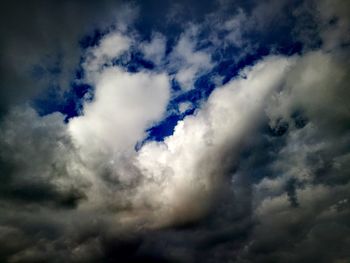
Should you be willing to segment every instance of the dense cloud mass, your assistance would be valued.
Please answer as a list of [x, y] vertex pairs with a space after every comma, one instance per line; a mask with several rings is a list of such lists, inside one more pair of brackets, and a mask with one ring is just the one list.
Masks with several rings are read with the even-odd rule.
[[0, 262], [7, 262], [328, 262], [350, 262], [350, 89], [350, 5], [346, 0], [298, 1], [228, 1], [160, 1], [29, 1], [3, 2], [1, 21], [0, 93]]

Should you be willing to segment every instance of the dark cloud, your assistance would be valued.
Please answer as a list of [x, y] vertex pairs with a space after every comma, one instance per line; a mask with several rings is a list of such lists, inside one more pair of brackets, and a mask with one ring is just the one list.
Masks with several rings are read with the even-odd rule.
[[1, 191], [0, 198], [4, 200], [28, 203], [53, 203], [54, 205], [74, 207], [79, 199], [85, 198], [82, 189], [84, 183], [76, 181], [65, 182], [66, 185], [60, 185], [58, 182], [70, 176], [69, 167], [68, 162], [79, 162], [75, 156], [74, 148], [69, 138], [66, 133], [66, 128], [63, 123], [63, 117], [59, 114], [41, 118], [31, 109], [26, 107], [14, 109], [11, 113], [1, 125], [0, 140], [1, 149], [0, 160], [3, 184], [0, 186]]
[[1, 17], [0, 26], [1, 38], [0, 45], [1, 49], [0, 66], [0, 95], [1, 99], [0, 103], [1, 111], [7, 110], [9, 105], [22, 102], [38, 94], [42, 90], [51, 86], [59, 87], [63, 90], [68, 89], [71, 81], [74, 80], [75, 71], [80, 60], [81, 52], [79, 41], [92, 30], [110, 26], [122, 9], [121, 1], [83, 1], [39, 1], [34, 2], [22, 1], [3, 1], [1, 5]]
[[[135, 2], [119, 1], [54, 1], [48, 2], [9, 1], [1, 7], [0, 106], [0, 262], [8, 262], [243, 262], [347, 262], [350, 257], [350, 131], [349, 89], [350, 75], [348, 34], [350, 27], [349, 5], [344, 1], [269, 1], [265, 3], [222, 0], [208, 3], [165, 2], [160, 4], [154, 1]], [[186, 173], [186, 178], [191, 178], [191, 172], [198, 173], [189, 191], [179, 191], [175, 197], [180, 200], [174, 212], [169, 212], [171, 219], [156, 211], [166, 200], [154, 204], [150, 201], [163, 196], [164, 181], [140, 177], [144, 171], [131, 161], [129, 156], [119, 158], [115, 165], [97, 143], [95, 153], [83, 155], [68, 130], [64, 114], [58, 113], [41, 116], [27, 104], [29, 100], [49, 87], [69, 88], [83, 53], [80, 41], [97, 28], [102, 31], [112, 25], [128, 23], [138, 7], [139, 17], [131, 34], [149, 36], [154, 27], [175, 43], [190, 21], [198, 23], [198, 35], [194, 34], [194, 51], [211, 52], [225, 57], [220, 45], [232, 45], [246, 54], [258, 50], [257, 45], [268, 45], [268, 52], [278, 54], [278, 46], [297, 41], [303, 43], [298, 56], [290, 57], [290, 67], [258, 113], [254, 112], [255, 129], [245, 129], [219, 147], [205, 148], [205, 153], [199, 152], [193, 169]], [[233, 72], [222, 70], [224, 76], [215, 72], [210, 77], [212, 82], [219, 83], [220, 77], [229, 79], [239, 71], [236, 66]], [[213, 144], [215, 127], [210, 127], [204, 137], [207, 144]], [[194, 109], [191, 115], [192, 121], [202, 116], [206, 125], [210, 117]], [[173, 166], [157, 168], [162, 177], [171, 176]], [[200, 186], [204, 182], [209, 182], [213, 189], [203, 190]], [[156, 153], [159, 158], [168, 145], [158, 143], [164, 147]], [[126, 67], [136, 67], [141, 65], [125, 62]], [[270, 59], [261, 54], [256, 58], [264, 61]], [[207, 33], [210, 26], [219, 31]], [[122, 178], [126, 170], [131, 178]], [[88, 42], [90, 46], [97, 44], [98, 40]], [[174, 164], [178, 156], [170, 155]], [[232, 134], [239, 130], [239, 121]], [[201, 48], [209, 43], [215, 47]], [[143, 186], [146, 190], [142, 195], [139, 191]], [[221, 123], [229, 122], [227, 115]], [[85, 144], [92, 147], [92, 139]], [[232, 16], [230, 23], [223, 23]]]

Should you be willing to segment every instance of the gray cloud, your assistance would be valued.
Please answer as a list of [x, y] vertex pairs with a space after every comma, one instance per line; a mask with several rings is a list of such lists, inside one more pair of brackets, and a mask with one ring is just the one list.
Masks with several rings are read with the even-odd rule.
[[119, 1], [105, 1], [97, 2], [91, 1], [49, 1], [35, 1], [34, 3], [26, 1], [3, 1], [1, 11], [1, 51], [0, 63], [1, 75], [0, 92], [1, 102], [0, 100], [1, 111], [5, 111], [12, 103], [22, 103], [36, 95], [45, 88], [52, 87], [58, 87], [63, 90], [68, 89], [71, 81], [72, 81], [81, 56], [81, 48], [78, 43], [85, 35], [95, 29], [109, 27], [118, 18], [126, 23], [132, 16], [128, 8]]
[[[92, 61], [85, 60], [85, 69], [97, 58], [98, 69], [92, 69], [91, 82], [97, 90], [94, 100], [85, 103], [82, 115], [65, 123], [61, 113], [39, 116], [28, 104], [12, 106], [27, 99], [50, 83], [66, 86], [81, 54], [77, 41], [105, 14], [102, 27], [108, 23], [109, 16], [119, 4], [104, 2], [98, 5], [88, 1], [86, 6], [66, 1], [42, 5], [7, 5], [2, 19], [12, 26], [2, 28], [4, 32], [2, 64], [1, 110], [7, 109], [0, 123], [0, 261], [5, 262], [241, 262], [346, 262], [350, 256], [348, 251], [350, 231], [349, 196], [350, 177], [349, 130], [350, 116], [348, 104], [349, 63], [347, 3], [339, 1], [334, 4], [327, 1], [315, 2], [316, 12], [307, 5], [298, 5], [298, 10], [291, 10], [296, 19], [305, 15], [312, 25], [304, 32], [298, 23], [292, 32], [297, 39], [302, 39], [307, 46], [300, 55], [291, 57], [270, 56], [245, 69], [234, 80], [216, 89], [195, 113], [177, 124], [174, 134], [161, 142], [147, 142], [137, 152], [132, 146], [144, 138], [146, 128], [163, 117], [170, 94], [167, 73], [144, 71], [134, 74], [126, 72], [109, 62], [117, 51], [103, 41], [85, 54], [93, 54]], [[265, 27], [283, 19], [281, 15], [270, 21], [262, 13], [268, 6], [255, 4], [252, 10], [247, 7], [226, 22], [229, 37], [236, 46], [246, 42], [244, 24], [255, 25], [253, 18], [261, 22], [259, 31], [266, 31]], [[58, 77], [43, 76], [44, 84], [32, 79], [27, 75], [33, 65], [52, 65], [58, 63], [63, 70]], [[166, 36], [154, 34], [156, 42], [150, 42], [145, 52], [158, 63], [163, 63]], [[286, 3], [272, 2], [271, 15], [288, 7]], [[123, 32], [124, 28], [116, 28], [104, 37], [120, 43], [112, 34]], [[317, 50], [311, 50], [317, 37], [324, 42]], [[24, 19], [16, 26], [15, 15], [22, 10]], [[130, 40], [122, 49], [127, 51], [135, 37], [130, 33]], [[109, 98], [122, 98], [117, 105]], [[127, 95], [133, 87], [137, 92], [132, 96]], [[221, 6], [230, 5], [229, 1], [220, 1]], [[143, 105], [138, 111], [135, 105]]]
[[79, 164], [76, 153], [69, 137], [66, 132], [66, 128], [63, 122], [63, 116], [59, 113], [45, 117], [39, 117], [35, 111], [27, 106], [15, 108], [7, 117], [3, 122], [1, 126], [0, 143], [2, 150], [0, 156], [1, 163], [2, 177], [4, 183], [1, 187], [1, 198], [22, 202], [36, 203], [45, 202], [61, 205], [74, 206], [76, 202], [84, 196], [80, 189], [84, 187], [84, 183], [79, 176], [81, 172], [78, 168]]

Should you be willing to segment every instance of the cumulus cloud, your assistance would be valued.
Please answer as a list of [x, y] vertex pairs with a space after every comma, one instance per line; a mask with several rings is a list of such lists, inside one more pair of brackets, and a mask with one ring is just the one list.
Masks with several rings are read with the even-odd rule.
[[[68, 118], [58, 111], [41, 117], [29, 103], [13, 106], [12, 98], [3, 107], [7, 109], [0, 122], [0, 168], [2, 179], [0, 190], [0, 261], [9, 262], [181, 262], [341, 262], [349, 259], [349, 172], [350, 114], [348, 104], [349, 62], [347, 5], [340, 0], [333, 4], [325, 0], [315, 4], [315, 11], [306, 3], [269, 2], [274, 8], [258, 3], [250, 5], [237, 4], [232, 15], [224, 16], [222, 8], [230, 4], [226, 1], [219, 1], [220, 10], [210, 14], [201, 22], [192, 23], [173, 39], [156, 31], [146, 40], [125, 22], [135, 13], [125, 11], [127, 17], [107, 28], [95, 43], [86, 48], [81, 57], [82, 81], [92, 86], [83, 100], [80, 115]], [[265, 44], [270, 43], [273, 33], [266, 29], [273, 24], [282, 28], [291, 21], [295, 22], [291, 35], [304, 44], [303, 50], [293, 55], [267, 55], [256, 61], [249, 61], [237, 72], [227, 72], [221, 68], [231, 66], [257, 47], [257, 37], [264, 37]], [[175, 125], [173, 133], [159, 141], [148, 140], [149, 128], [162, 123], [174, 107], [181, 116]], [[195, 87], [196, 80], [207, 73], [214, 75], [227, 74], [225, 84], [216, 83], [214, 90], [195, 103], [193, 98], [202, 87]], [[231, 48], [240, 54], [222, 64], [220, 60]], [[301, 16], [314, 26], [312, 33], [301, 30]], [[141, 61], [138, 68], [127, 68], [135, 57]], [[75, 61], [80, 52], [67, 48]], [[205, 33], [209, 24], [219, 31]], [[317, 47], [313, 34], [317, 34], [322, 43]], [[182, 91], [172, 87], [174, 80], [180, 84]], [[65, 69], [71, 72], [73, 67], [68, 60]], [[276, 53], [276, 46], [271, 45], [271, 53]], [[141, 66], [148, 61], [152, 62], [151, 66]], [[78, 34], [68, 38], [74, 42]]]
[[[131, 161], [135, 154], [135, 145], [146, 136], [145, 130], [164, 115], [167, 102], [169, 98], [169, 82], [167, 76], [163, 74], [155, 75], [144, 73], [131, 74], [112, 68], [104, 71], [99, 77], [96, 86], [95, 98], [93, 102], [87, 102], [84, 107], [83, 115], [70, 120], [68, 127], [71, 136], [74, 143], [80, 150], [79, 154], [86, 164], [92, 171], [94, 177], [100, 177], [105, 183], [98, 193], [91, 197], [98, 201], [100, 195], [102, 195], [102, 201], [110, 203], [119, 203], [115, 196], [114, 191], [118, 194], [117, 188], [126, 186], [132, 188], [133, 182], [140, 179], [137, 169], [133, 166]], [[109, 190], [111, 194], [106, 201], [103, 192]], [[130, 196], [125, 196], [121, 202], [133, 198]]]
[[[265, 98], [278, 86], [289, 63], [286, 59], [270, 58], [246, 72], [248, 79], [238, 79], [214, 91], [208, 100], [194, 116], [189, 116], [177, 124], [173, 135], [165, 139], [164, 143], [151, 142], [143, 146], [138, 157], [139, 164], [146, 177], [149, 177], [164, 184], [163, 188], [164, 196], [158, 194], [162, 202], [166, 203], [165, 207], [171, 211], [173, 202], [177, 203], [171, 219], [174, 220], [174, 214], [178, 215], [180, 220], [186, 220], [186, 216], [195, 217], [202, 214], [210, 203], [210, 199], [213, 193], [233, 165], [234, 159], [233, 155], [239, 153], [242, 141], [255, 126], [258, 119], [258, 113], [263, 107]], [[225, 164], [226, 154], [229, 154], [230, 163]], [[194, 203], [190, 200], [199, 200]]]
[[[190, 199], [210, 198], [213, 189], [221, 177], [214, 174], [219, 173], [228, 168], [216, 165], [225, 159], [224, 150], [226, 146], [239, 149], [242, 136], [254, 127], [254, 122], [267, 94], [277, 86], [288, 63], [282, 59], [272, 58], [248, 71], [248, 79], [238, 79], [217, 90], [194, 116], [187, 117], [176, 126], [174, 135], [167, 138], [164, 143], [146, 143], [137, 154], [134, 148], [135, 144], [145, 136], [144, 130], [162, 117], [169, 97], [169, 83], [166, 76], [141, 73], [130, 74], [113, 67], [102, 70], [96, 82], [96, 89], [93, 101], [85, 103], [82, 115], [70, 120], [68, 126], [64, 125], [62, 117], [55, 122], [62, 128], [62, 136], [67, 136], [67, 143], [76, 151], [74, 156], [86, 166], [83, 177], [95, 187], [98, 183], [94, 177], [105, 176], [128, 185], [135, 175], [144, 178], [137, 195], [146, 195], [142, 198], [150, 198], [150, 187], [155, 199], [150, 201], [152, 205], [160, 205], [163, 213], [177, 214], [176, 209], [186, 209], [189, 217], [196, 216], [191, 209], [186, 208]], [[78, 162], [74, 160], [66, 160], [63, 165], [65, 169]], [[3, 136], [7, 142], [9, 139], [11, 127], [4, 127], [6, 132]], [[49, 115], [42, 120], [55, 120], [55, 115]], [[279, 72], [268, 74], [275, 66], [279, 68]], [[42, 132], [46, 135], [49, 131], [44, 123]], [[194, 204], [202, 213], [200, 201]], [[43, 146], [43, 150], [54, 152], [51, 148]], [[53, 161], [61, 161], [61, 156], [55, 156]], [[176, 200], [180, 192], [184, 200]], [[67, 171], [69, 181], [73, 172]], [[230, 122], [225, 121], [225, 117], [230, 116]], [[41, 117], [34, 115], [41, 123]], [[244, 85], [252, 87], [244, 90]], [[181, 220], [187, 221], [185, 214]], [[134, 164], [135, 174], [131, 171]], [[52, 172], [48, 171], [48, 176], [52, 176]], [[28, 109], [33, 116], [33, 109]], [[35, 173], [31, 168], [27, 170]], [[33, 123], [26, 121], [27, 125]], [[33, 145], [30, 149], [38, 147]], [[136, 159], [135, 163], [130, 160]], [[205, 168], [201, 165], [205, 163]]]
[[[243, 75], [249, 75], [247, 79], [243, 78], [230, 83], [214, 92], [200, 110], [193, 116], [187, 117], [176, 125], [174, 135], [166, 138], [164, 143], [147, 142], [137, 153], [134, 148], [135, 144], [145, 136], [144, 132], [152, 123], [160, 119], [164, 113], [169, 97], [169, 82], [165, 75], [153, 75], [147, 72], [131, 74], [121, 71], [115, 67], [103, 69], [96, 79], [94, 102], [85, 102], [83, 114], [71, 120], [68, 128], [81, 155], [89, 167], [99, 175], [103, 175], [113, 181], [128, 185], [135, 196], [134, 198], [122, 197], [134, 201], [135, 210], [130, 212], [131, 219], [149, 220], [148, 215], [153, 219], [152, 225], [172, 224], [178, 220], [185, 222], [190, 221], [206, 212], [214, 191], [222, 179], [215, 173], [224, 174], [229, 167], [220, 167], [225, 159], [224, 151], [235, 147], [238, 154], [243, 135], [253, 128], [259, 112], [268, 94], [277, 87], [289, 62], [283, 59], [271, 58], [251, 69], [247, 69]], [[152, 206], [155, 212], [142, 212], [142, 205]], [[191, 205], [190, 200], [194, 198], [198, 200], [203, 199]], [[134, 181], [138, 181], [136, 188], [130, 184]], [[280, 70], [271, 72], [277, 66]], [[245, 90], [243, 86], [251, 86]], [[229, 121], [224, 121], [230, 116]], [[108, 187], [115, 191], [114, 187]]]

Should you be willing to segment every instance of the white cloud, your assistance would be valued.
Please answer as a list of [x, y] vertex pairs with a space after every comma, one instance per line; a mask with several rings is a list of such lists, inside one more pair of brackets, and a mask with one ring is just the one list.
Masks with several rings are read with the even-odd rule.
[[[72, 140], [77, 159], [81, 165], [79, 174], [92, 185], [87, 192], [87, 200], [80, 205], [80, 209], [101, 209], [105, 207], [113, 207], [118, 215], [116, 220], [123, 224], [138, 223], [151, 227], [158, 227], [191, 221], [203, 215], [211, 204], [213, 196], [232, 166], [242, 146], [258, 125], [265, 108], [272, 102], [270, 98], [284, 83], [290, 90], [294, 102], [298, 98], [302, 103], [310, 105], [310, 113], [319, 108], [306, 95], [314, 86], [323, 89], [322, 83], [327, 83], [330, 74], [326, 55], [315, 53], [301, 59], [274, 57], [267, 57], [254, 66], [246, 68], [238, 77], [225, 85], [214, 90], [208, 99], [194, 115], [188, 116], [177, 124], [173, 135], [165, 138], [164, 142], [148, 142], [137, 152], [134, 148], [136, 143], [144, 139], [146, 129], [163, 118], [170, 96], [169, 76], [165, 74], [154, 74], [150, 72], [129, 73], [115, 66], [110, 65], [93, 71], [94, 76], [91, 81], [95, 88], [94, 101], [84, 103], [83, 114], [70, 120], [66, 131]], [[108, 36], [99, 45], [91, 50], [96, 61], [109, 60], [127, 50], [131, 41], [115, 35]], [[192, 41], [183, 36], [178, 43], [172, 56], [177, 52], [184, 51], [180, 60], [180, 68], [197, 67], [203, 63], [210, 64], [210, 59], [207, 54], [194, 50]], [[283, 95], [279, 94], [273, 103], [266, 109], [271, 120], [290, 111], [291, 107], [285, 100]], [[314, 62], [327, 81], [319, 81], [318, 75], [312, 71]], [[265, 186], [272, 184], [277, 190], [283, 184], [265, 181]], [[122, 43], [117, 51], [108, 51], [117, 42]], [[344, 76], [339, 69], [335, 76]], [[90, 66], [96, 62], [88, 61], [86, 65]], [[292, 67], [297, 59], [298, 68]], [[291, 152], [286, 148], [285, 152], [287, 156]], [[189, 106], [184, 104], [180, 108], [185, 109]], [[325, 95], [317, 94], [323, 100]]]
[[179, 104], [178, 109], [181, 114], [184, 113], [189, 110], [193, 108], [193, 104], [189, 101], [185, 101], [187, 102], [183, 102]]
[[134, 149], [135, 144], [145, 136], [145, 130], [153, 124], [161, 119], [165, 111], [170, 95], [170, 89], [168, 77], [163, 74], [140, 73], [132, 74], [123, 71], [117, 68], [112, 67], [104, 70], [98, 77], [95, 84], [96, 89], [94, 101], [85, 103], [84, 108], [83, 115], [70, 120], [69, 125], [69, 130], [77, 146], [81, 148], [83, 155], [87, 155], [89, 159], [94, 159], [94, 156], [102, 154], [114, 161], [124, 155], [128, 156]]
[[[118, 221], [123, 224], [142, 224], [148, 227], [158, 227], [191, 221], [203, 215], [211, 204], [212, 198], [239, 151], [244, 141], [257, 125], [268, 95], [279, 86], [289, 67], [295, 60], [275, 57], [270, 57], [252, 67], [244, 70], [245, 79], [240, 77], [215, 90], [201, 108], [192, 116], [188, 116], [177, 124], [173, 135], [166, 138], [164, 142], [148, 142], [137, 153], [134, 148], [136, 142], [143, 139], [146, 128], [163, 117], [169, 97], [169, 84], [168, 77], [162, 73], [157, 75], [146, 72], [131, 74], [114, 67], [104, 69], [96, 79], [96, 93], [94, 101], [85, 103], [84, 114], [71, 120], [68, 127], [76, 147], [80, 150], [80, 155], [91, 173], [89, 177], [94, 184], [88, 195], [92, 203], [83, 205], [88, 208], [109, 205], [118, 207], [128, 205], [119, 214]], [[104, 181], [104, 175], [118, 184], [114, 185]], [[123, 189], [117, 187], [121, 182]]]
[[175, 75], [175, 79], [179, 82], [181, 86], [184, 90], [188, 90], [192, 89], [195, 79], [202, 74], [206, 72], [213, 67], [213, 63], [209, 52], [201, 50], [202, 51], [196, 50], [197, 43], [194, 37], [197, 30], [195, 26], [191, 26], [189, 30], [182, 34], [170, 56], [169, 60], [170, 62], [170, 67], [175, 69], [177, 72]]
[[146, 137], [145, 131], [155, 123], [161, 120], [165, 113], [170, 96], [170, 86], [169, 77], [163, 73], [156, 74], [147, 71], [136, 73], [129, 73], [120, 67], [111, 65], [111, 60], [129, 49], [133, 40], [118, 33], [113, 32], [103, 38], [98, 46], [89, 51], [89, 55], [84, 67], [88, 75], [88, 80], [95, 89], [93, 101], [84, 103], [82, 115], [69, 120], [68, 129], [74, 144], [79, 150], [79, 155], [87, 168], [86, 177], [92, 182], [88, 194], [89, 202], [82, 203], [82, 209], [95, 209], [99, 207], [123, 207], [128, 206], [133, 197], [133, 192], [137, 181], [142, 179], [137, 169], [132, 163], [135, 153], [135, 145]]
[[102, 39], [98, 47], [99, 48], [94, 49], [93, 52], [94, 56], [99, 57], [105, 57], [109, 59], [114, 58], [121, 54], [121, 53], [129, 48], [130, 44], [130, 39], [124, 36], [117, 32], [112, 33], [108, 35]]
[[130, 49], [132, 43], [132, 39], [118, 31], [113, 31], [102, 38], [97, 46], [89, 48], [85, 56], [85, 60], [83, 64], [84, 69], [86, 74], [86, 81], [92, 82], [96, 81], [94, 79], [100, 72], [103, 68], [103, 66], [111, 66], [112, 59], [116, 59], [123, 53]]
[[166, 40], [164, 36], [158, 33], [157, 33], [155, 34], [154, 34], [150, 42], [145, 42], [141, 44], [140, 48], [144, 55], [146, 59], [150, 60], [151, 61], [157, 65], [161, 64], [164, 58], [166, 50]]
[[[150, 187], [154, 190], [140, 193], [143, 198], [152, 197], [154, 202], [159, 204], [162, 218], [167, 224], [171, 223], [191, 220], [202, 215], [210, 204], [213, 192], [220, 183], [226, 172], [227, 166], [231, 165], [244, 140], [257, 124], [266, 98], [279, 84], [282, 80], [286, 71], [293, 60], [271, 57], [250, 69], [246, 70], [247, 79], [239, 78], [214, 91], [207, 101], [195, 115], [187, 117], [178, 123], [172, 136], [166, 138], [164, 143], [150, 142], [142, 147], [137, 158], [137, 164], [144, 175], [148, 179], [145, 188]], [[224, 163], [229, 152], [230, 163]]]
[[[199, 77], [213, 68], [212, 53], [224, 55], [227, 44], [242, 48], [234, 59], [238, 60], [256, 45], [245, 38], [251, 32], [262, 34], [272, 24], [281, 20], [288, 3], [274, 0], [254, 8], [248, 13], [240, 11], [230, 18], [207, 16], [206, 25], [191, 26], [177, 40], [169, 56], [165, 57], [167, 38], [157, 33], [149, 41], [136, 45], [137, 36], [132, 36], [127, 25], [122, 23], [103, 37], [97, 45], [88, 49], [83, 65], [87, 82], [94, 87], [93, 100], [83, 104], [82, 115], [69, 120], [68, 124], [64, 123], [64, 116], [58, 112], [41, 117], [29, 106], [11, 108], [0, 122], [0, 164], [4, 182], [0, 187], [0, 207], [6, 208], [0, 217], [0, 240], [4, 242], [14, 237], [20, 244], [6, 243], [10, 251], [18, 251], [9, 261], [44, 260], [55, 255], [67, 256], [76, 261], [99, 260], [99, 255], [109, 251], [110, 240], [117, 243], [142, 229], [181, 225], [201, 218], [215, 202], [229, 195], [225, 193], [232, 185], [233, 200], [225, 200], [213, 214], [219, 218], [201, 221], [195, 228], [195, 236], [192, 231], [157, 231], [162, 241], [173, 232], [177, 241], [190, 233], [192, 240], [184, 242], [190, 251], [225, 235], [225, 244], [214, 247], [230, 247], [237, 239], [226, 241], [227, 234], [252, 230], [240, 243], [237, 250], [229, 251], [242, 260], [253, 260], [258, 256], [263, 262], [272, 253], [277, 253], [271, 261], [301, 261], [300, 251], [314, 249], [320, 251], [317, 242], [328, 244], [330, 240], [338, 240], [347, 252], [348, 230], [344, 224], [348, 216], [350, 156], [347, 147], [350, 141], [349, 130], [348, 52], [343, 50], [349, 40], [348, 4], [323, 0], [316, 6], [322, 23], [317, 30], [323, 41], [322, 51], [304, 53], [297, 57], [266, 57], [255, 65], [245, 69], [233, 80], [221, 87], [217, 87], [195, 112], [177, 123], [174, 133], [161, 142], [149, 141], [143, 142], [147, 129], [171, 113], [181, 114], [194, 107], [189, 101], [181, 103], [170, 113], [166, 111], [171, 96], [170, 79], [175, 78], [187, 92]], [[120, 57], [126, 64], [134, 51], [156, 64], [156, 73], [145, 70], [132, 74], [111, 62]], [[289, 124], [288, 131], [279, 138], [258, 131], [259, 124], [266, 120], [266, 114], [273, 128], [282, 119]], [[141, 245], [136, 254], [160, 241], [159, 237], [148, 239], [141, 230]], [[298, 110], [307, 117], [307, 124], [298, 128], [293, 115]], [[247, 141], [260, 149], [249, 148], [249, 160], [245, 162], [240, 154]], [[208, 25], [212, 25], [208, 39], [198, 38]], [[266, 164], [269, 175], [260, 180], [260, 167]], [[208, 252], [216, 255], [226, 251], [208, 246]], [[69, 70], [64, 75], [73, 70], [73, 60], [62, 61]], [[125, 19], [133, 19], [132, 12], [124, 10]], [[272, 148], [273, 153], [266, 158], [259, 157]], [[228, 180], [236, 167], [238, 171], [232, 180]], [[31, 234], [40, 228], [39, 234], [32, 239]], [[213, 231], [218, 221], [224, 226]], [[217, 86], [221, 85], [220, 77], [215, 75]], [[134, 149], [140, 142], [144, 143], [139, 150]], [[243, 222], [249, 226], [235, 228]], [[201, 48], [210, 42], [211, 48]], [[262, 162], [252, 174], [257, 162]], [[334, 253], [339, 254], [338, 246]]]

